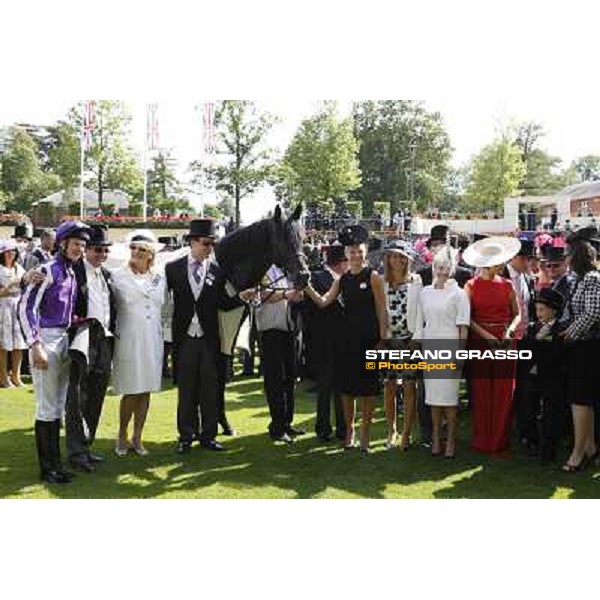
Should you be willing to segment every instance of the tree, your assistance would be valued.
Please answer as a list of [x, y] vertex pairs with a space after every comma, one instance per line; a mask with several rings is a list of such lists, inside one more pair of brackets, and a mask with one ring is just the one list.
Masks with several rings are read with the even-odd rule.
[[336, 102], [328, 102], [318, 114], [302, 121], [286, 152], [278, 173], [283, 185], [287, 199], [294, 202], [301, 201], [308, 203], [323, 203], [337, 197], [346, 196], [348, 192], [357, 189], [362, 181], [358, 161], [358, 153], [359, 145], [353, 133], [353, 121], [348, 118], [343, 119], [338, 116]]
[[[135, 197], [139, 197], [143, 189], [143, 174], [131, 149], [127, 144], [131, 118], [123, 101], [101, 100], [95, 103], [95, 126], [92, 145], [85, 155], [85, 168], [93, 173], [93, 178], [90, 182], [93, 188], [97, 190], [99, 206], [102, 207], [104, 189], [120, 189], [127, 192]], [[80, 131], [82, 124], [81, 107], [74, 107], [70, 113], [70, 122], [75, 131]]]
[[277, 120], [270, 113], [261, 112], [252, 101], [226, 100], [219, 103], [215, 115], [215, 121], [217, 145], [217, 155], [222, 160], [217, 164], [203, 164], [197, 160], [190, 166], [196, 173], [194, 180], [198, 184], [205, 176], [215, 189], [234, 201], [236, 226], [240, 224], [240, 202], [254, 192], [267, 181], [272, 170], [271, 153], [266, 144], [267, 135]]
[[523, 195], [530, 196], [535, 196], [551, 194], [562, 189], [564, 180], [560, 172], [561, 158], [552, 156], [538, 146], [538, 141], [546, 135], [542, 125], [530, 121], [518, 125], [516, 129], [515, 144], [521, 151], [521, 158], [526, 167], [524, 175], [519, 185]]
[[360, 144], [359, 165], [362, 175], [362, 185], [351, 195], [362, 202], [366, 216], [371, 214], [373, 201], [380, 200], [390, 201], [392, 213], [398, 211], [400, 201], [407, 202], [413, 194], [419, 205], [424, 206], [436, 203], [444, 193], [445, 184], [448, 174], [452, 148], [440, 113], [427, 111], [420, 102], [395, 100], [391, 101], [370, 101], [358, 102], [353, 105], [354, 132]]
[[573, 164], [574, 169], [581, 182], [590, 181], [600, 181], [600, 156], [596, 155], [586, 155], [575, 160]]
[[80, 140], [78, 135], [72, 124], [65, 122], [60, 122], [55, 126], [50, 128], [55, 142], [48, 151], [48, 167], [50, 171], [58, 175], [62, 182], [63, 187], [68, 190], [76, 187], [79, 182], [80, 174]]
[[148, 181], [148, 200], [151, 202], [158, 200], [164, 200], [176, 197], [181, 193], [178, 180], [175, 171], [175, 162], [167, 152], [160, 151], [152, 160], [153, 164], [147, 175]]
[[1, 187], [6, 199], [6, 207], [10, 210], [29, 212], [32, 203], [60, 189], [60, 179], [54, 174], [44, 172], [40, 167], [37, 143], [33, 137], [23, 129], [14, 126], [9, 132], [10, 141], [8, 149], [2, 157], [1, 182]]
[[465, 198], [470, 209], [475, 210], [500, 210], [505, 198], [517, 195], [519, 190], [519, 185], [523, 178], [526, 171], [526, 166], [522, 159], [521, 150], [509, 137], [503, 136], [482, 149], [480, 153], [472, 162]]

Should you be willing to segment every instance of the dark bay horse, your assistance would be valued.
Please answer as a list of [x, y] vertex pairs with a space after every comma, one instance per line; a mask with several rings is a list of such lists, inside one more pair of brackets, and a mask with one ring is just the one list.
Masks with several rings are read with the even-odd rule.
[[[295, 286], [302, 287], [308, 280], [308, 270], [302, 250], [302, 240], [303, 234], [300, 219], [302, 208], [299, 204], [290, 217], [285, 218], [279, 205], [275, 210], [273, 217], [262, 220], [227, 234], [215, 247], [215, 257], [227, 281], [239, 292], [259, 285], [270, 267], [274, 264], [283, 270]], [[223, 354], [232, 355], [233, 345], [243, 319], [244, 308], [224, 312], [220, 311], [219, 317], [221, 333], [221, 347]], [[275, 282], [274, 287], [282, 287]]]
[[227, 280], [239, 291], [258, 285], [262, 278], [273, 264], [284, 270], [294, 284], [299, 283], [308, 271], [302, 248], [302, 229], [300, 221], [302, 206], [298, 205], [289, 217], [285, 218], [280, 207], [276, 208], [273, 216], [232, 232], [225, 236], [215, 247], [215, 255], [219, 265]]

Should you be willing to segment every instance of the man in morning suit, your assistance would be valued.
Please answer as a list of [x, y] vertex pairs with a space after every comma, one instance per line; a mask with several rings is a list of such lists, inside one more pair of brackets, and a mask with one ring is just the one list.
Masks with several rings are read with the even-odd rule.
[[65, 412], [66, 439], [69, 461], [72, 467], [83, 472], [95, 472], [95, 463], [102, 462], [104, 458], [90, 452], [90, 446], [94, 441], [111, 372], [114, 339], [113, 335], [116, 321], [116, 305], [109, 271], [101, 265], [106, 261], [112, 243], [109, 239], [107, 226], [94, 225], [90, 227], [89, 240], [83, 257], [73, 265], [77, 286], [77, 295], [74, 324], [71, 330], [77, 329], [77, 323], [87, 323], [89, 327], [89, 353], [86, 361], [79, 353], [71, 354], [72, 358]]
[[218, 412], [217, 390], [218, 384], [218, 359], [220, 352], [220, 340], [218, 318], [218, 309], [226, 310], [242, 305], [237, 297], [230, 298], [225, 290], [225, 281], [217, 264], [211, 258], [211, 253], [216, 237], [216, 222], [211, 219], [197, 219], [190, 222], [190, 232], [186, 237], [190, 244], [190, 254], [166, 265], [167, 286], [173, 297], [174, 304], [172, 333], [173, 339], [173, 376], [178, 389], [177, 423], [179, 440], [176, 450], [179, 454], [186, 454], [190, 452], [198, 421], [198, 410], [201, 417], [201, 430], [199, 441], [202, 447], [219, 452], [225, 448], [215, 440], [217, 434]]

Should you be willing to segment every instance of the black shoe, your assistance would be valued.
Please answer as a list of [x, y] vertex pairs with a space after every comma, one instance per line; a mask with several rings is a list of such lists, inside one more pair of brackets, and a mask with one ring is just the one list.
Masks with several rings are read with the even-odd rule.
[[41, 473], [41, 480], [47, 483], [54, 484], [64, 484], [71, 483], [71, 478], [67, 477], [64, 473], [57, 471], [51, 470], [53, 471], [46, 471]]
[[89, 453], [88, 453], [87, 457], [89, 462], [96, 464], [96, 463], [100, 463], [105, 462], [105, 458], [102, 456], [97, 454]]
[[70, 466], [77, 471], [87, 473], [92, 473], [96, 471], [96, 467], [84, 456], [81, 456], [70, 460], [69, 461]]
[[324, 443], [330, 443], [331, 441], [331, 436], [329, 435], [317, 435], [318, 440]]
[[271, 439], [276, 442], [282, 442], [290, 445], [294, 443], [294, 439], [291, 436], [284, 432], [283, 434], [277, 435], [270, 434]]
[[235, 431], [228, 422], [227, 420], [224, 421], [219, 423], [222, 429], [222, 435], [232, 437], [236, 436], [235, 435]]
[[200, 444], [203, 448], [214, 451], [224, 451], [225, 447], [221, 444], [214, 440], [210, 440], [212, 441], [201, 441]]
[[191, 451], [191, 443], [187, 442], [180, 441], [177, 446], [176, 449], [176, 453], [181, 455], [185, 454], [189, 454]]
[[285, 433], [292, 437], [301, 436], [306, 434], [306, 430], [301, 428], [293, 427], [295, 426], [291, 426], [286, 429]]

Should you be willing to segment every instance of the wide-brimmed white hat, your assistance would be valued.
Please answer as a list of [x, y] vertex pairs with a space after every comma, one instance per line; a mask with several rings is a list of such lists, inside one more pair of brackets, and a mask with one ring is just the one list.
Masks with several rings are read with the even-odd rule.
[[138, 229], [129, 233], [126, 238], [126, 244], [136, 243], [136, 242], [140, 243], [147, 244], [154, 248], [155, 252], [158, 252], [164, 248], [165, 244], [159, 243], [155, 234], [151, 230], [147, 229]]
[[16, 241], [13, 239], [9, 239], [11, 240], [0, 240], [0, 254], [10, 250], [17, 250], [18, 248]]
[[493, 236], [478, 241], [467, 247], [462, 256], [465, 263], [475, 267], [490, 267], [504, 264], [517, 255], [521, 246], [520, 240], [512, 237], [498, 236]]

